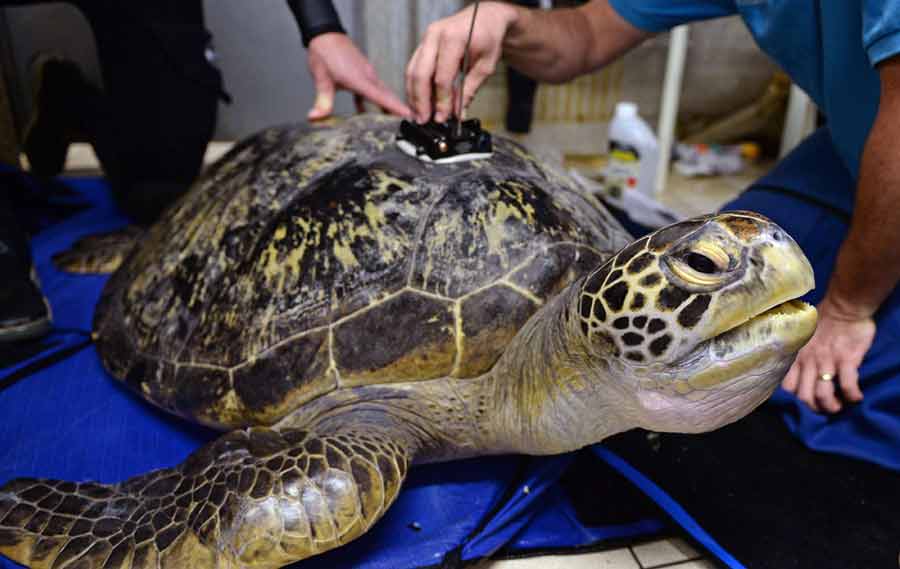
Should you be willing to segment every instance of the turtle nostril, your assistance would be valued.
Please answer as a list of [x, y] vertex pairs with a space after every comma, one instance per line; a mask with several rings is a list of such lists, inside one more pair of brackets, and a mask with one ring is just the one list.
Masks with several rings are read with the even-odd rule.
[[695, 252], [689, 252], [685, 258], [685, 262], [694, 270], [700, 273], [707, 274], [713, 274], [719, 271], [719, 268], [713, 260], [703, 254]]

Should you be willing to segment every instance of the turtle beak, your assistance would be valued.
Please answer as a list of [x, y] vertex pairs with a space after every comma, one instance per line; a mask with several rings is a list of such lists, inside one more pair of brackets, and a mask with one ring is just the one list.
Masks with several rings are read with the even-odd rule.
[[761, 253], [763, 260], [763, 279], [770, 293], [770, 298], [762, 306], [761, 310], [757, 309], [759, 314], [788, 301], [799, 298], [815, 288], [815, 280], [813, 270], [806, 256], [794, 240], [788, 237], [778, 242], [773, 242], [771, 246], [762, 248]]
[[783, 303], [716, 337], [711, 344], [711, 360], [705, 368], [687, 381], [691, 388], [699, 390], [711, 389], [734, 378], [741, 377], [760, 369], [765, 369], [767, 362], [794, 354], [807, 343], [815, 331], [817, 322], [817, 312], [814, 307], [801, 301], [794, 300]]
[[813, 335], [817, 322], [817, 312], [814, 307], [797, 299], [814, 288], [814, 274], [810, 263], [795, 241], [774, 225], [772, 231], [751, 253], [752, 260], [746, 267], [748, 273], [727, 301], [727, 308], [710, 336], [708, 365], [687, 382], [693, 390], [708, 390], [736, 378], [752, 375], [758, 370], [766, 369], [769, 362], [791, 357], [805, 345]]

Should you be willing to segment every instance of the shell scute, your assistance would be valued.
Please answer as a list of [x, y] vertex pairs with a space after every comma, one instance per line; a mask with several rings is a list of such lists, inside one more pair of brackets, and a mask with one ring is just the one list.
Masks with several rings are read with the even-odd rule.
[[394, 297], [375, 305], [336, 327], [334, 331], [334, 354], [343, 385], [352, 386], [376, 382], [395, 382], [430, 379], [450, 375], [456, 357], [455, 322], [451, 302], [423, 296], [415, 291], [404, 291]]

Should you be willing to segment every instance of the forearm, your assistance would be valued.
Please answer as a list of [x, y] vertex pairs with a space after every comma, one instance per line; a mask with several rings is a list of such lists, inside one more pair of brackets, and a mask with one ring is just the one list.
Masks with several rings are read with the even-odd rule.
[[503, 44], [503, 55], [508, 64], [539, 81], [550, 82], [563, 82], [590, 71], [600, 68], [642, 41], [651, 35], [635, 28], [622, 19], [609, 4], [607, 0], [594, 0], [578, 8], [544, 11], [513, 7], [514, 15]]
[[895, 97], [886, 97], [883, 93], [878, 114], [863, 152], [854, 213], [849, 233], [839, 252], [837, 262], [825, 299], [831, 308], [848, 317], [870, 317], [900, 281], [900, 154], [897, 150], [896, 133], [900, 131], [900, 104]]

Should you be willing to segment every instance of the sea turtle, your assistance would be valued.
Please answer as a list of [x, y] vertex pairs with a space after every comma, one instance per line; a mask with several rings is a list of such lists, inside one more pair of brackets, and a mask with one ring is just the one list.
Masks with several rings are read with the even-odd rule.
[[[34, 568], [276, 568], [344, 544], [370, 529], [396, 498], [410, 465], [498, 453], [553, 454], [577, 449], [633, 427], [682, 432], [707, 431], [740, 418], [767, 398], [815, 327], [815, 309], [795, 300], [813, 287], [812, 269], [794, 241], [771, 221], [748, 211], [701, 217], [672, 225], [634, 242], [599, 203], [511, 141], [497, 139], [493, 158], [454, 165], [427, 164], [401, 153], [394, 146], [395, 121], [367, 117], [328, 126], [296, 126], [268, 129], [232, 149], [152, 228], [107, 283], [95, 317], [95, 344], [106, 370], [153, 404], [186, 418], [229, 431], [176, 466], [110, 485], [19, 478], [0, 489], [0, 553]], [[101, 253], [116, 241], [88, 240], [60, 260], [72, 270], [113, 265]]]

